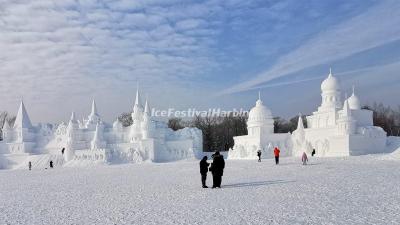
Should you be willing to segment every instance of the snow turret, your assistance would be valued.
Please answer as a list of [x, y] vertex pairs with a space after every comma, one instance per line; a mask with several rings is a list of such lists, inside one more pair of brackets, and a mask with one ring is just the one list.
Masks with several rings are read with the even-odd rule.
[[355, 88], [353, 85], [353, 92], [350, 98], [348, 98], [348, 102], [350, 109], [355, 110], [360, 110], [361, 108], [361, 104], [359, 99], [355, 94]]
[[91, 112], [89, 116], [89, 120], [97, 123], [98, 121], [99, 123], [100, 117], [97, 111], [97, 108], [95, 100], [93, 99], [92, 101]]
[[140, 139], [142, 135], [141, 132], [141, 124], [143, 120], [143, 108], [140, 102], [140, 95], [139, 90], [137, 87], [135, 102], [133, 109], [132, 116], [133, 124], [131, 125], [130, 132], [130, 138], [131, 142], [135, 142]]
[[76, 119], [75, 113], [73, 112], [72, 111], [71, 115], [67, 128], [67, 136], [66, 147], [65, 151], [64, 156], [65, 161], [69, 161], [73, 159], [75, 155], [75, 146], [77, 133], [77, 129], [79, 128], [78, 122]]
[[353, 119], [351, 109], [350, 109], [348, 100], [345, 100], [344, 105], [338, 120], [338, 130], [339, 134], [350, 135], [355, 134], [356, 130], [356, 121]]
[[102, 129], [99, 123], [96, 126], [95, 133], [94, 131], [94, 136], [91, 142], [91, 148], [92, 150], [96, 149], [100, 149], [105, 147], [105, 145], [102, 136]]
[[132, 118], [135, 122], [135, 120], [140, 121], [143, 113], [143, 108], [141, 104], [140, 97], [139, 89], [137, 89], [136, 94], [135, 102], [133, 108]]
[[3, 132], [6, 131], [10, 130], [11, 128], [7, 120], [4, 121], [3, 129], [2, 127]]
[[67, 131], [75, 129], [78, 129], [79, 127], [78, 123], [76, 119], [76, 117], [74, 112], [72, 112], [71, 115], [67, 128]]
[[18, 128], [24, 128], [28, 129], [32, 127], [31, 121], [25, 108], [23, 101], [21, 101], [19, 109], [17, 115], [14, 125], [13, 129]]
[[11, 128], [7, 120], [5, 120], [4, 123], [2, 130], [3, 139], [6, 143], [7, 142], [10, 140], [10, 134]]
[[297, 138], [302, 140], [305, 139], [305, 132], [304, 125], [303, 121], [302, 116], [303, 115], [299, 114], [298, 124], [297, 129], [293, 132], [296, 137]]
[[340, 84], [339, 80], [335, 77], [333, 76], [332, 71], [330, 68], [330, 72], [327, 79], [326, 79], [322, 82], [321, 87], [322, 95], [321, 93], [322, 99], [322, 103], [320, 108], [318, 108], [322, 111], [325, 111], [335, 109], [340, 109], [341, 105], [340, 97], [341, 95], [341, 91]]
[[122, 131], [123, 129], [123, 124], [119, 121], [118, 117], [113, 123], [113, 129], [117, 131]]
[[291, 153], [295, 156], [300, 156], [304, 153], [303, 152], [311, 153], [312, 149], [311, 143], [306, 140], [306, 134], [303, 122], [302, 116], [303, 115], [299, 114], [298, 124], [297, 129], [293, 132], [292, 139], [293, 146], [292, 149], [293, 152]]
[[144, 112], [143, 117], [143, 121], [141, 125], [143, 136], [144, 139], [150, 138], [153, 136], [154, 128], [154, 124], [151, 119], [150, 110], [149, 111], [148, 101], [146, 100]]
[[97, 111], [97, 108], [95, 100], [92, 101], [91, 111], [90, 115], [89, 115], [85, 125], [87, 129], [94, 130], [97, 123], [101, 122], [100, 116], [99, 115]]
[[144, 111], [143, 118], [144, 121], [147, 120], [151, 119], [150, 118], [150, 113], [147, 99], [146, 99]]

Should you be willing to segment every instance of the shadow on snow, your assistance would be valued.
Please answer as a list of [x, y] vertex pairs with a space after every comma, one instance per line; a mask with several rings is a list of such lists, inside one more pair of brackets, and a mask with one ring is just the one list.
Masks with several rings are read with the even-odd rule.
[[231, 184], [223, 185], [223, 188], [234, 188], [247, 187], [251, 187], [264, 186], [269, 185], [282, 184], [293, 183], [297, 181], [290, 181], [280, 180], [276, 180], [274, 181], [265, 181], [251, 182], [243, 183]]

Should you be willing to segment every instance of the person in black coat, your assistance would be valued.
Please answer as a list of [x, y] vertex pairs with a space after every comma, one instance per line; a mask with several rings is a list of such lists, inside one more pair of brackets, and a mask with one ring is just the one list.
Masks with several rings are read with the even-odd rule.
[[207, 161], [208, 157], [206, 156], [204, 156], [202, 160], [200, 162], [200, 170], [202, 185], [203, 188], [208, 188], [208, 186], [206, 186], [206, 182], [208, 170], [209, 165], [210, 165]]
[[50, 168], [53, 168], [53, 161], [50, 161]]
[[210, 168], [211, 173], [212, 171], [213, 179], [213, 187], [211, 188], [221, 188], [222, 179], [223, 173], [225, 166], [225, 161], [222, 155], [221, 156], [218, 150], [214, 155], [213, 160], [213, 162]]

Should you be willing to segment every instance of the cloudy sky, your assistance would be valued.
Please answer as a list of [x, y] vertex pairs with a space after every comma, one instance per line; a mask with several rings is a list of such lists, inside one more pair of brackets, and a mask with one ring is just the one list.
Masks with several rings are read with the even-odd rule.
[[0, 111], [5, 110], [15, 113], [22, 97], [34, 122], [67, 120], [72, 110], [82, 117], [89, 112], [91, 99], [95, 97], [101, 115], [109, 122], [121, 113], [131, 110], [138, 82], [143, 96], [147, 96], [152, 107], [163, 109], [170, 107], [178, 109], [220, 107], [227, 110], [242, 107], [247, 109], [253, 105], [259, 89], [265, 103], [270, 107], [274, 114], [286, 117], [312, 112], [320, 102], [320, 82], [326, 77], [330, 67], [341, 80], [344, 91], [350, 92], [353, 83], [364, 105], [379, 102], [395, 106], [399, 105], [400, 79], [400, 1], [354, 0], [263, 0], [257, 1], [225, 0], [192, 1], [165, 0], [0, 0]]

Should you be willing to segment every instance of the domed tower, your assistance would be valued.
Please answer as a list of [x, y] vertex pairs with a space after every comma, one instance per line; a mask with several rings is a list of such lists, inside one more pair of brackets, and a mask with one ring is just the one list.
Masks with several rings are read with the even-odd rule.
[[256, 105], [250, 110], [248, 119], [247, 123], [248, 135], [251, 136], [262, 136], [266, 134], [272, 134], [274, 131], [274, 122], [271, 111], [265, 106], [264, 106], [259, 93], [259, 98], [256, 102]]
[[319, 111], [329, 111], [333, 109], [340, 109], [342, 105], [341, 104], [341, 91], [340, 84], [339, 80], [335, 77], [333, 75], [331, 70], [330, 68], [330, 72], [327, 78], [322, 82], [321, 87], [322, 95], [321, 93], [322, 99], [322, 103], [320, 108], [319, 106]]
[[355, 88], [353, 85], [353, 92], [349, 99], [346, 101], [348, 101], [349, 107], [352, 110], [361, 110], [361, 103], [359, 99], [355, 94]]

